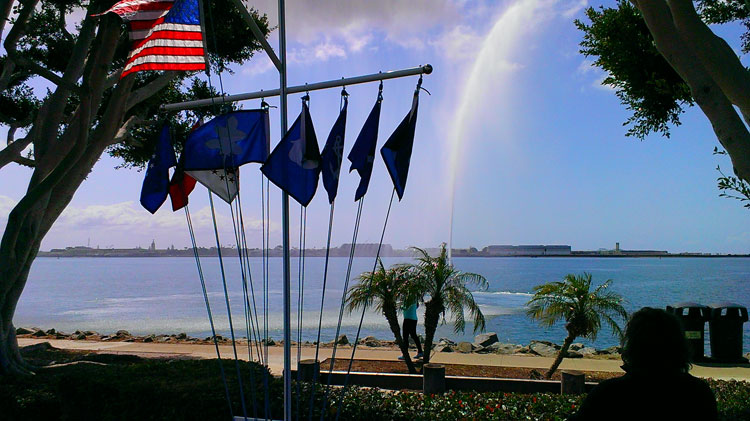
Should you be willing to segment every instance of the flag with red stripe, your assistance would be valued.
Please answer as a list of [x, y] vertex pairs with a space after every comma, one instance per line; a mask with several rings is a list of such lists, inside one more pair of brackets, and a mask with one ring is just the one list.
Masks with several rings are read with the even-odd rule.
[[130, 24], [130, 35], [133, 45], [122, 73], [121, 78], [133, 72], [148, 70], [205, 70], [205, 57], [203, 37], [200, 21], [200, 12], [198, 0], [121, 0], [104, 13], [114, 12]]

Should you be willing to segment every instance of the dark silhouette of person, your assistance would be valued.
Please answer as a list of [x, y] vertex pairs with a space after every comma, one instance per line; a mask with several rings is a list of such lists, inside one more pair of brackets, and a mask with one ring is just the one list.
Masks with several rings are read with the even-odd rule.
[[690, 375], [689, 350], [680, 321], [673, 315], [663, 310], [645, 307], [633, 314], [628, 322], [623, 342], [622, 357], [626, 374], [620, 377], [603, 381], [589, 393], [577, 413], [569, 418], [569, 420], [718, 420], [715, 396], [706, 382]]

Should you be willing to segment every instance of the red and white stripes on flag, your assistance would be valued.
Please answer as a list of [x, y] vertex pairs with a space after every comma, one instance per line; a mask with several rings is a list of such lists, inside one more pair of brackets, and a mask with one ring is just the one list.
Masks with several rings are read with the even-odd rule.
[[146, 70], [205, 70], [205, 55], [198, 0], [121, 0], [104, 13], [116, 13], [124, 20], [129, 21], [130, 31], [129, 35], [133, 45], [122, 73], [121, 78], [131, 73]]

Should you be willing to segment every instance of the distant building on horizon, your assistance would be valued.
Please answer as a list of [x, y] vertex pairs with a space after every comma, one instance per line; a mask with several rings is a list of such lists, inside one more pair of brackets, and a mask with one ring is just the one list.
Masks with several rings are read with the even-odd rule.
[[516, 246], [512, 245], [491, 245], [482, 249], [482, 253], [491, 256], [556, 256], [571, 255], [571, 246], [567, 245], [520, 245]]

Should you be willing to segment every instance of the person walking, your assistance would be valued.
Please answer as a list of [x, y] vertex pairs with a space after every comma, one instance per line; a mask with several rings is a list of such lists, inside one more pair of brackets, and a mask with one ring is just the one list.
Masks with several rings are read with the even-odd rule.
[[[404, 305], [403, 310], [402, 336], [408, 348], [409, 336], [412, 337], [416, 345], [418, 352], [414, 359], [419, 359], [423, 358], [423, 352], [419, 338], [416, 329], [418, 321], [417, 310], [418, 306], [417, 302], [412, 302], [414, 303]], [[398, 358], [403, 360], [403, 355]]]

